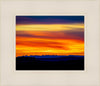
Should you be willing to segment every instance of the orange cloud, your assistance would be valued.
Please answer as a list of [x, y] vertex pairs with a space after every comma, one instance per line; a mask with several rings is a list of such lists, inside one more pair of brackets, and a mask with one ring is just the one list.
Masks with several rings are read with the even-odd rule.
[[50, 39], [52, 40], [48, 39], [34, 38], [21, 37], [23, 38], [21, 38], [17, 37], [16, 40], [17, 41], [16, 44], [16, 56], [19, 56], [20, 54], [23, 55], [37, 55], [35, 54], [39, 55], [43, 55], [41, 54], [46, 55], [52, 55], [50, 54], [55, 55], [72, 55], [76, 53], [78, 54], [76, 55], [84, 55], [84, 43], [80, 41], [81, 42], [74, 40], [68, 40], [62, 39], [64, 40], [56, 39]]

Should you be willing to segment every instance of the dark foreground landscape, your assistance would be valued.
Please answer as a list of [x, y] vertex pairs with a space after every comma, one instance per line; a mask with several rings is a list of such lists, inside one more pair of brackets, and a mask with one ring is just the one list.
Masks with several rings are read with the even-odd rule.
[[84, 70], [84, 56], [70, 56], [72, 55], [68, 56], [51, 56], [45, 55], [47, 56], [25, 56], [17, 57], [16, 60], [16, 70]]

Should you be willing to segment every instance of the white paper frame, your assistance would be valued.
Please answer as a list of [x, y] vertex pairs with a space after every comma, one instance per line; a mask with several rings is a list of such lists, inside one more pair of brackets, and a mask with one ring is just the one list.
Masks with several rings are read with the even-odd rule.
[[[47, 86], [98, 86], [100, 85], [99, 80], [100, 82], [100, 68], [99, 70], [100, 64], [100, 58], [99, 60], [100, 54], [99, 55], [100, 50], [100, 46], [99, 48], [100, 40], [100, 32], [99, 27], [100, 29], [99, 22], [100, 24], [99, 17], [100, 19], [99, 12], [99, 0], [80, 0], [73, 0], [69, 1], [65, 0], [61, 1], [47, 1], [43, 0], [39, 1], [34, 1], [32, 0], [28, 1], [23, 0], [21, 1], [17, 0], [13, 1], [8, 0], [2, 0], [1, 3], [1, 10], [0, 17], [1, 23], [0, 21], [1, 29], [0, 27], [1, 33], [1, 37], [0, 42], [1, 42], [0, 46], [1, 50], [0, 56], [1, 62], [0, 70], [1, 68], [1, 76], [0, 85], [3, 86]], [[15, 68], [15, 57], [16, 57], [15, 41], [16, 29], [15, 31], [16, 26], [15, 21], [15, 16], [17, 15], [84, 15], [85, 17], [85, 70], [83, 71], [39, 71], [16, 71]]]

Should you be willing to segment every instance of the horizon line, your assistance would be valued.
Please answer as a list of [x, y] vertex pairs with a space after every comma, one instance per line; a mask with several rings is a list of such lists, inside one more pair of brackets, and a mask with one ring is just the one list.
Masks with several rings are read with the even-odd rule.
[[[23, 55], [24, 57], [27, 56], [27, 57], [32, 56], [85, 56], [83, 55]], [[16, 56], [19, 57], [23, 57], [21, 56]]]

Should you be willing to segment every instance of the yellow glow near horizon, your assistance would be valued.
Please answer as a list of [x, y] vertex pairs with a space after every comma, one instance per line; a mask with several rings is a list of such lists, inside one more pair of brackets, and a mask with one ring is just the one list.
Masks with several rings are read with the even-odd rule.
[[[57, 40], [53, 39], [49, 40], [50, 39], [45, 40], [47, 39], [35, 38], [25, 38], [25, 41], [28, 41], [29, 43], [27, 43], [24, 45], [24, 37], [22, 41], [22, 39], [18, 39], [17, 37], [16, 41], [20, 40], [18, 41], [22, 42], [16, 46], [16, 50], [17, 54], [16, 56], [25, 55], [37, 55], [35, 54], [39, 55], [43, 55], [41, 54], [46, 55], [50, 55], [48, 54], [55, 55], [73, 55], [74, 52], [74, 54], [77, 53], [77, 55], [84, 55], [84, 43], [79, 42], [75, 40], [63, 40], [55, 39]], [[48, 45], [48, 43], [51, 45], [53, 45], [51, 46], [46, 46], [45, 44], [42, 44], [38, 45], [39, 43], [38, 44], [36, 43], [33, 44], [31, 43], [30, 42], [32, 42], [32, 40], [34, 40], [33, 43], [34, 41], [38, 42], [41, 41], [45, 43], [45, 41], [47, 45]], [[52, 44], [52, 42], [54, 42], [55, 41], [59, 44]], [[61, 44], [63, 45], [58, 45]], [[54, 46], [55, 47], [51, 47], [53, 46]], [[63, 48], [58, 48], [61, 47]]]

